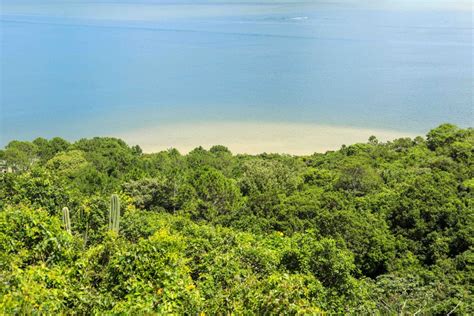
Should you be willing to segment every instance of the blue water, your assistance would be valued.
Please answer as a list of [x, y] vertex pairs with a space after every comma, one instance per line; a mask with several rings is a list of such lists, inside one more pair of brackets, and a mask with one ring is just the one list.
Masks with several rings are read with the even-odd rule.
[[423, 133], [442, 122], [451, 122], [463, 126], [473, 126], [473, 119], [472, 11], [462, 2], [454, 1], [447, 5], [435, 0], [418, 5], [368, 4], [350, 2], [212, 1], [96, 1], [46, 1], [0, 0], [1, 53], [0, 106], [0, 146], [13, 139], [59, 136], [71, 139], [96, 135], [110, 134], [139, 127], [187, 121], [260, 121], [311, 122], [320, 124], [380, 128]]

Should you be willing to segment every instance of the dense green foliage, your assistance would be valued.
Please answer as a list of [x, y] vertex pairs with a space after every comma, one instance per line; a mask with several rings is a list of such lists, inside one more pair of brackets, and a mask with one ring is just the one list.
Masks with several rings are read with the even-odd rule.
[[145, 155], [138, 146], [130, 147], [121, 140], [110, 138], [83, 139], [71, 144], [59, 138], [48, 140], [39, 138], [32, 142], [11, 141], [0, 153], [0, 158], [14, 171], [0, 174], [0, 313], [110, 313], [241, 314], [318, 314], [322, 313], [385, 314], [474, 314], [474, 130], [444, 124], [428, 133], [427, 137], [405, 138], [381, 144], [372, 136], [367, 143], [344, 146], [337, 151], [301, 157], [274, 154], [234, 155], [224, 146], [215, 146], [208, 150], [197, 148], [185, 156], [174, 150]]

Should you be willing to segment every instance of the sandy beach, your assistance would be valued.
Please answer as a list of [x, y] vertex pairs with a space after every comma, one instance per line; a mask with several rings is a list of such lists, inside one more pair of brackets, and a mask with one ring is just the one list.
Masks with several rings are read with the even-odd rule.
[[164, 125], [139, 129], [120, 134], [112, 135], [123, 139], [131, 145], [138, 144], [147, 153], [176, 148], [182, 153], [186, 153], [198, 146], [202, 146], [207, 149], [218, 144], [227, 146], [234, 153], [256, 154], [264, 152], [271, 153], [284, 153], [296, 155], [304, 155], [338, 149], [344, 144], [351, 144], [359, 142], [366, 142], [371, 135], [375, 135], [380, 141], [385, 141], [403, 137], [413, 137], [418, 135], [396, 131], [380, 129], [371, 129], [296, 123], [216, 122], [202, 122], [198, 123], [183, 123]]

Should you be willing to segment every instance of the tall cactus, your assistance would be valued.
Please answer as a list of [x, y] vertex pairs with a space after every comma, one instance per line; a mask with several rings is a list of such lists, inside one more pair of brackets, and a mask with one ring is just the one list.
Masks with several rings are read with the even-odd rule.
[[114, 193], [111, 198], [111, 203], [109, 213], [109, 230], [112, 230], [118, 233], [119, 232], [120, 214], [120, 202], [118, 196]]
[[65, 230], [70, 234], [72, 234], [70, 217], [70, 213], [68, 208], [66, 207], [65, 206], [62, 210], [62, 219]]

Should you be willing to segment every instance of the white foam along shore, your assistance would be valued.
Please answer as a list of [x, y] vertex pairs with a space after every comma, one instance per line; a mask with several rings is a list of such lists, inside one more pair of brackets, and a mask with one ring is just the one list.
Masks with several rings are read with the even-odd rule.
[[161, 124], [153, 127], [143, 128], [119, 134], [111, 135], [121, 138], [131, 145], [138, 144], [147, 153], [156, 152], [176, 147], [181, 153], [186, 153], [200, 145], [207, 149], [214, 145], [225, 145], [234, 153], [256, 154], [265, 152], [270, 153], [284, 153], [296, 155], [307, 155], [316, 152], [325, 152], [329, 150], [337, 150], [344, 144], [348, 145], [361, 142], [366, 142], [371, 135], [376, 136], [378, 140], [385, 141], [403, 137], [414, 137], [414, 134], [390, 130], [331, 126], [302, 123], [244, 122], [201, 122], [193, 123]]

